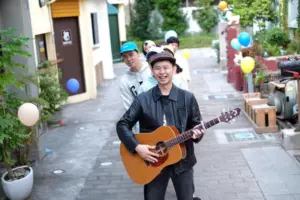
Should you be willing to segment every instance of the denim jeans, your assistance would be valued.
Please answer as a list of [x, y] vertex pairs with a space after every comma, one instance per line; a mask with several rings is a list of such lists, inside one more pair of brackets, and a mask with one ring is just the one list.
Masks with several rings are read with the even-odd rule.
[[177, 198], [177, 200], [193, 200], [194, 186], [194, 184], [193, 169], [183, 172], [179, 174], [176, 174], [173, 169], [171, 165], [163, 170], [162, 171], [153, 181], [149, 183], [144, 186], [144, 200], [164, 200], [169, 180], [171, 178], [172, 181], [174, 186]]

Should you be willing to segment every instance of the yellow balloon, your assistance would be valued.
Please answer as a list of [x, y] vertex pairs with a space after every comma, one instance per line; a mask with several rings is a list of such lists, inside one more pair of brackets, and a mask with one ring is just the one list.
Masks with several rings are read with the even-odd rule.
[[226, 1], [220, 1], [219, 5], [219, 9], [223, 11], [224, 10], [228, 7], [228, 5]]
[[191, 58], [190, 57], [190, 51], [188, 49], [184, 49], [182, 52], [182, 56], [187, 59]]
[[247, 74], [248, 73], [252, 72], [253, 68], [254, 70], [255, 64], [255, 60], [251, 57], [245, 57], [241, 60], [241, 64], [240, 65], [243, 72]]

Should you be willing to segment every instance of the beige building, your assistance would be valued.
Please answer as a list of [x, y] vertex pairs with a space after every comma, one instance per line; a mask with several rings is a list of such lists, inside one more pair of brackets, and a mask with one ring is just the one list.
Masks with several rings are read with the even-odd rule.
[[[25, 61], [28, 66], [35, 66], [30, 68], [32, 72], [36, 70], [39, 62], [46, 60], [57, 62], [57, 66], [62, 70], [62, 78], [61, 83], [66, 89], [66, 83], [70, 78], [74, 78], [78, 80], [80, 84], [80, 88], [77, 94], [69, 94], [68, 103], [74, 103], [96, 98], [97, 94], [97, 86], [105, 79], [111, 79], [115, 78], [113, 67], [112, 51], [111, 47], [109, 17], [108, 14], [108, 4], [106, 0], [53, 0], [49, 1], [41, 0], [27, 0], [23, 1], [19, 0], [1, 0], [0, 5], [0, 27], [5, 29], [11, 27], [16, 28], [21, 35], [33, 38], [30, 42], [29, 49], [33, 56]], [[124, 27], [120, 28], [120, 38], [126, 41], [126, 35], [125, 22]], [[33, 96], [37, 96], [38, 92], [37, 88], [32, 87], [29, 91]], [[118, 20], [122, 23], [122, 19]]]

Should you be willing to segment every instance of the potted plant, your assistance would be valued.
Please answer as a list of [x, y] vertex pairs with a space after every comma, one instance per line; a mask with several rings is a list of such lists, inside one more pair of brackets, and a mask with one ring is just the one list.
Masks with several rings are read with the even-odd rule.
[[30, 57], [31, 55], [26, 49], [29, 38], [14, 35], [15, 31], [14, 29], [10, 29], [6, 30], [0, 30], [0, 50], [1, 54], [0, 59], [0, 125], [0, 162], [5, 166], [6, 170], [1, 177], [1, 183], [4, 191], [7, 197], [12, 200], [24, 200], [30, 195], [33, 185], [33, 170], [26, 160], [26, 153], [19, 151], [29, 143], [36, 129], [33, 127], [28, 127], [22, 124], [17, 114], [18, 109], [25, 101], [24, 99], [18, 98], [16, 94], [11, 92], [11, 87], [16, 91], [24, 88], [28, 81], [33, 82], [28, 78], [31, 76], [24, 76], [25, 72], [21, 70], [27, 68], [24, 64], [16, 62], [13, 58], [18, 57]]
[[261, 85], [263, 82], [264, 84], [266, 73], [263, 69], [258, 69], [256, 73], [254, 81], [255, 85]]
[[61, 74], [59, 70], [56, 66], [54, 66], [52, 62], [48, 61], [45, 61], [41, 63], [40, 62], [38, 76], [39, 77], [40, 97], [46, 101], [48, 105], [44, 108], [45, 112], [48, 112], [51, 116], [47, 121], [49, 126], [59, 126], [62, 118], [61, 105], [66, 102], [67, 98], [68, 98], [68, 94], [64, 88], [63, 88], [59, 82], [61, 78]]
[[17, 110], [24, 102], [13, 94], [9, 94], [5, 92], [2, 95], [3, 101], [0, 106], [0, 113], [1, 117], [0, 126], [0, 130], [1, 134], [0, 139], [0, 162], [3, 163], [7, 170], [1, 177], [1, 183], [4, 191], [7, 197], [12, 200], [24, 200], [30, 196], [33, 185], [33, 168], [27, 165], [18, 166], [16, 161], [17, 155], [17, 148], [25, 146], [26, 142], [31, 139], [34, 129], [25, 126], [21, 123], [16, 114]]

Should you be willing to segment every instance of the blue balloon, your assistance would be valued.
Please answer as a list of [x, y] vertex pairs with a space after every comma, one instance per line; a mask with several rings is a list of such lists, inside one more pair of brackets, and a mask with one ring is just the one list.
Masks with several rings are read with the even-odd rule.
[[233, 38], [235, 39], [232, 39], [231, 44], [232, 48], [236, 50], [240, 50], [241, 46], [237, 38]]
[[238, 39], [239, 42], [242, 46], [247, 47], [248, 47], [249, 43], [250, 45], [251, 39], [251, 38], [249, 34], [245, 32], [243, 32], [239, 34]]
[[71, 79], [69, 79], [67, 83], [67, 88], [70, 92], [75, 93], [79, 90], [80, 86], [79, 82], [75, 79], [73, 78]]

